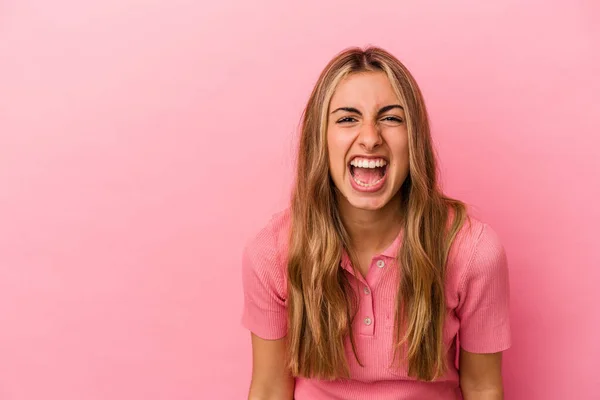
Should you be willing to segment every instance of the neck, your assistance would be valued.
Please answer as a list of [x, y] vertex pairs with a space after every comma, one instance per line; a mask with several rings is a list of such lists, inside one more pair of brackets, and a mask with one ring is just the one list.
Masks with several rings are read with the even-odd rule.
[[379, 210], [368, 210], [358, 209], [349, 204], [345, 198], [341, 196], [339, 204], [340, 217], [350, 237], [351, 245], [354, 251], [361, 253], [378, 253], [384, 251], [395, 239], [401, 230], [402, 224], [402, 212], [399, 194]]

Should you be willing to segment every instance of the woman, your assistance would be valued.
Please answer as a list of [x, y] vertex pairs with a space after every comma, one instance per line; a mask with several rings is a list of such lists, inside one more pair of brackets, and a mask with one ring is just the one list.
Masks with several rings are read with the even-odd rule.
[[340, 53], [324, 69], [310, 97], [303, 118], [296, 178], [290, 209], [277, 213], [244, 250], [243, 275], [245, 302], [242, 323], [252, 332], [253, 368], [249, 399], [291, 399], [302, 400], [339, 399], [458, 399], [502, 399], [501, 352], [510, 346], [508, 299], [508, 272], [503, 248], [492, 228], [468, 215], [464, 203], [444, 196], [439, 188], [427, 114], [421, 92], [408, 70], [387, 51], [372, 47], [364, 50], [353, 48]]

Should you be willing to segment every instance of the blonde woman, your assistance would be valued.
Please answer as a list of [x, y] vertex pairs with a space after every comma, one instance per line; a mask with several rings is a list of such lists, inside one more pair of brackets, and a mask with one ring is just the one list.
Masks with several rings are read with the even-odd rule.
[[249, 399], [291, 399], [302, 400], [345, 399], [408, 400], [439, 399], [494, 400], [503, 398], [500, 354], [510, 346], [508, 271], [503, 247], [493, 229], [468, 214], [464, 203], [447, 197], [440, 191], [425, 102], [413, 77], [401, 62], [381, 48], [371, 47], [365, 50], [351, 48], [337, 55], [323, 70], [304, 111], [295, 183], [290, 208], [276, 214], [245, 248], [243, 259], [244, 308], [242, 324], [252, 332], [253, 366]]

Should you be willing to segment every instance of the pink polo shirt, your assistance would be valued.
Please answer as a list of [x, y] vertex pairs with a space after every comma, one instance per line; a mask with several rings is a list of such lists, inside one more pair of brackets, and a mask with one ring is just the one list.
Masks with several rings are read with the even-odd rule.
[[[447, 265], [446, 288], [447, 315], [444, 332], [449, 370], [443, 377], [433, 382], [420, 382], [408, 376], [405, 363], [399, 367], [391, 367], [395, 298], [399, 273], [396, 256], [402, 241], [402, 231], [388, 249], [373, 258], [366, 277], [354, 275], [347, 255], [343, 256], [340, 265], [344, 269], [353, 285], [358, 281], [359, 311], [352, 324], [358, 355], [364, 366], [358, 364], [352, 352], [349, 339], [346, 339], [346, 352], [352, 378], [332, 381], [314, 379], [296, 378], [294, 400], [366, 399], [387, 400], [460, 399], [457, 345], [472, 353], [494, 353], [510, 348], [509, 301], [509, 285], [505, 252], [495, 232], [487, 225], [471, 217], [471, 227], [467, 222], [459, 232], [451, 248]], [[279, 339], [285, 337], [287, 330], [286, 304], [287, 300], [287, 265], [288, 235], [291, 217], [289, 209], [274, 215], [269, 222], [245, 248], [242, 262], [244, 294], [243, 325], [262, 339]]]

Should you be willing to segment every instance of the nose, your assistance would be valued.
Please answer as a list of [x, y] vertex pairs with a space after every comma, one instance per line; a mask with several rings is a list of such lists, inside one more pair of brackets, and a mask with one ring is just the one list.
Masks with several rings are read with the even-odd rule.
[[367, 151], [371, 151], [375, 149], [382, 144], [382, 138], [380, 130], [378, 126], [372, 122], [366, 122], [361, 126], [358, 141], [359, 139], [359, 145]]

